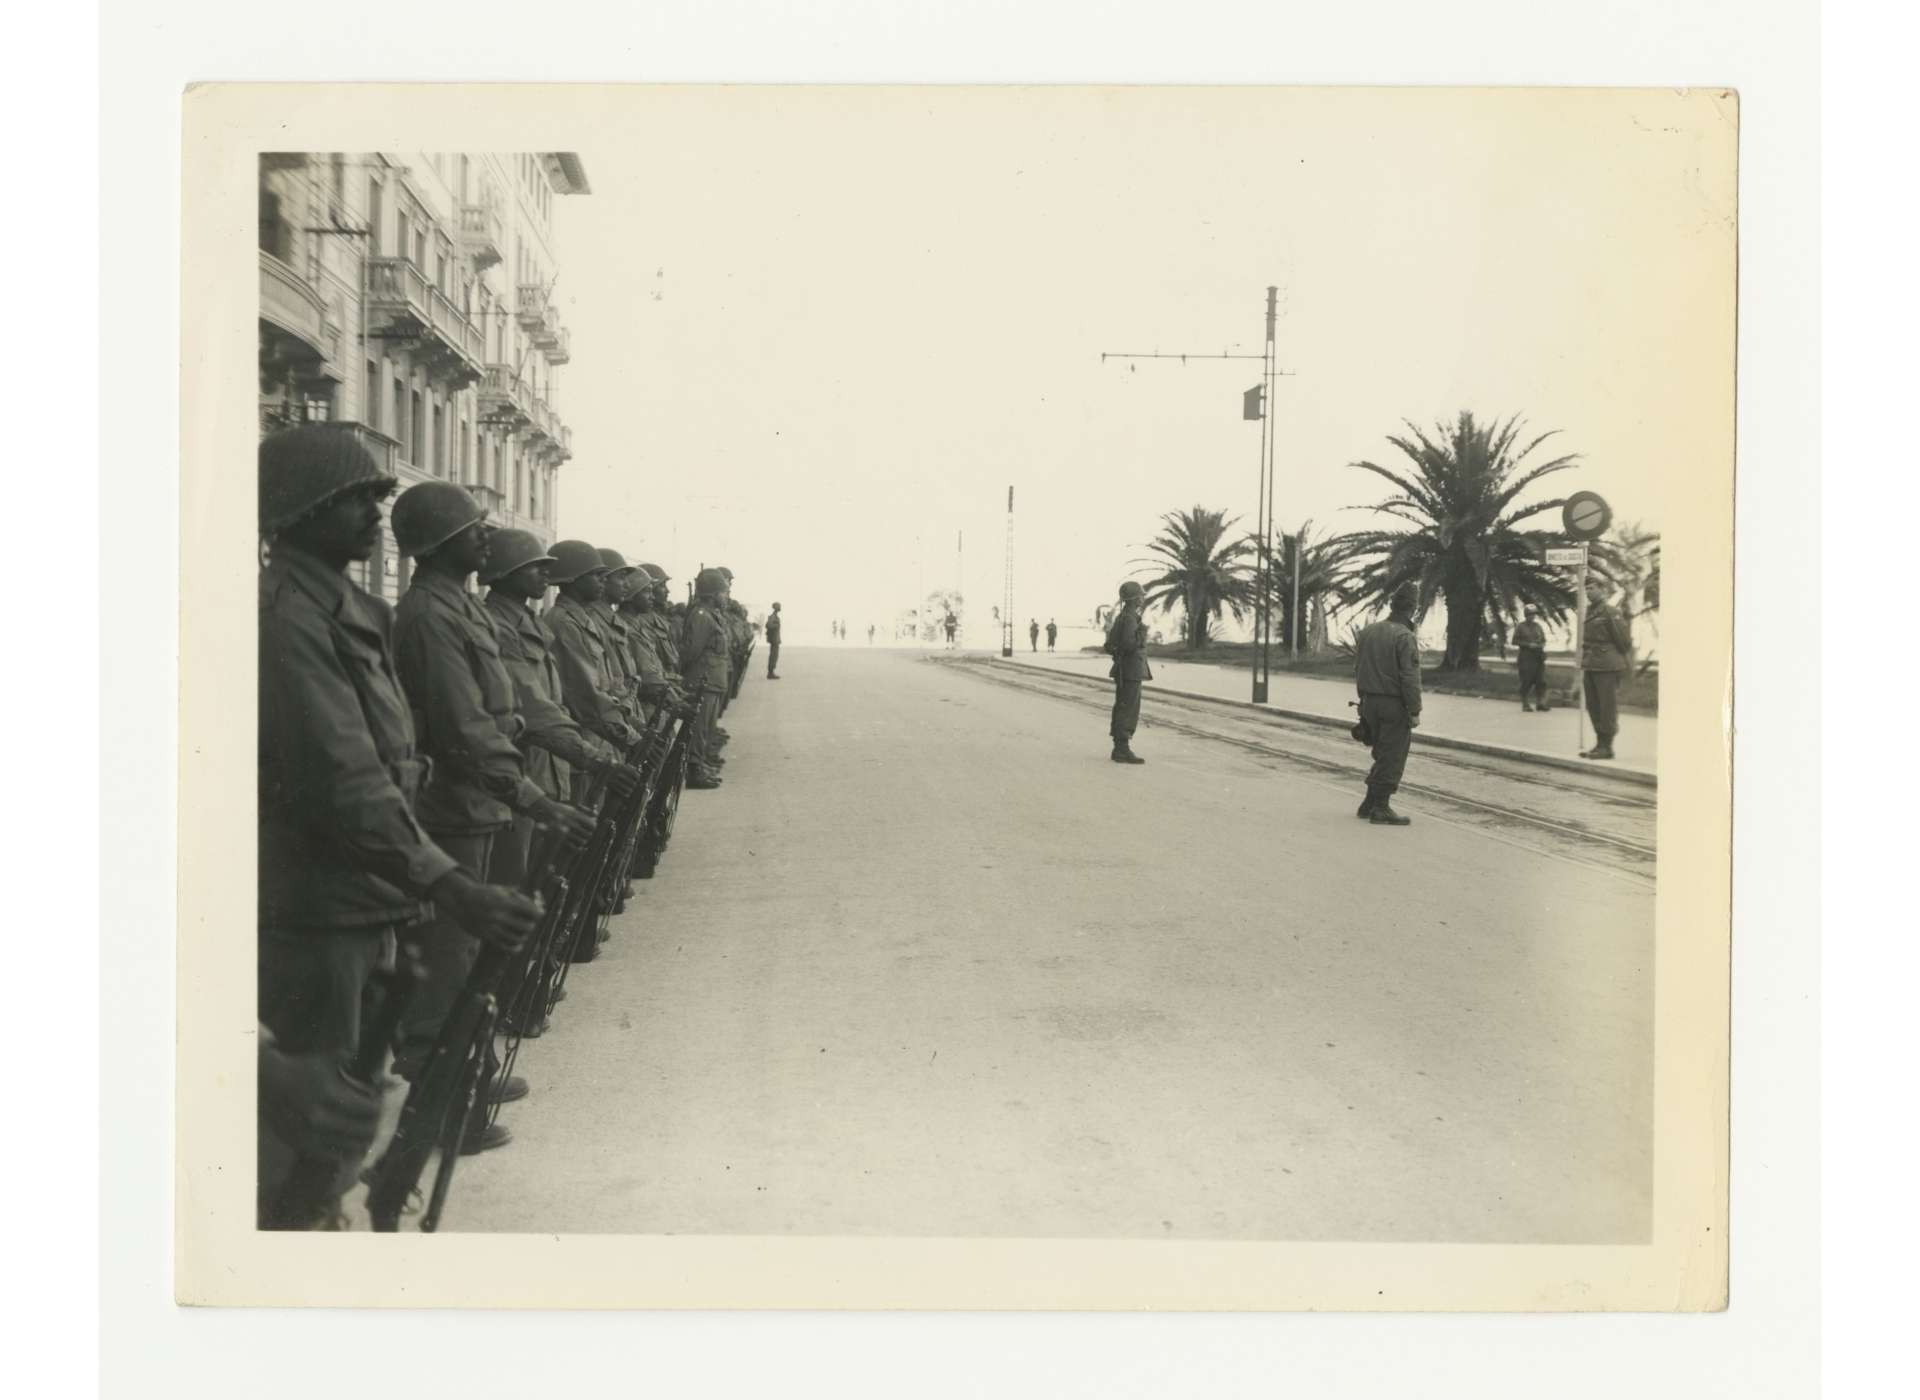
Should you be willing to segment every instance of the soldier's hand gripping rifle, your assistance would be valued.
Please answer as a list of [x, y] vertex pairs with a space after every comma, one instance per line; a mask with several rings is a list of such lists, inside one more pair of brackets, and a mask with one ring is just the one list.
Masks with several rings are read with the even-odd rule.
[[[348, 1185], [358, 1161], [315, 1152], [297, 1157], [260, 1222], [263, 1229], [302, 1230], [310, 1228], [324, 1217]], [[373, 1094], [390, 1045], [422, 974], [417, 964], [403, 953], [398, 966], [392, 971], [376, 971], [368, 981], [379, 995], [375, 1011], [362, 1024], [359, 1040], [353, 1054], [339, 1065], [337, 1073], [360, 1089]]]
[[699, 705], [681, 696], [680, 704], [670, 710], [670, 718], [678, 725], [662, 756], [660, 771], [643, 825], [636, 872], [640, 878], [651, 878], [670, 839], [680, 797], [685, 785], [690, 760], [692, 726], [698, 722]]
[[[393, 1140], [369, 1174], [367, 1206], [375, 1231], [393, 1232], [436, 1148], [441, 1155], [419, 1227], [423, 1233], [436, 1230], [486, 1070], [499, 1007], [494, 993], [503, 975], [522, 951], [483, 941], [465, 982], [407, 1096]], [[529, 941], [542, 939], [558, 912], [548, 904]], [[543, 875], [531, 875], [523, 891], [539, 899], [537, 882]]]

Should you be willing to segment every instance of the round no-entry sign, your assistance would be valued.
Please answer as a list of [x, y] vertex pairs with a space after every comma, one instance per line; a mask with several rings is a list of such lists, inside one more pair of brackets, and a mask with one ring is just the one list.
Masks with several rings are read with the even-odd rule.
[[1566, 535], [1579, 540], [1593, 540], [1603, 534], [1611, 523], [1611, 508], [1602, 497], [1593, 492], [1581, 491], [1569, 496], [1563, 505], [1563, 527]]

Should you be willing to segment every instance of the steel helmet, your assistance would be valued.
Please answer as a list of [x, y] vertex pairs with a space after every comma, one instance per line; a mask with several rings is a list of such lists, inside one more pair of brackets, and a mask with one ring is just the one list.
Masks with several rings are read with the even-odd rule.
[[640, 566], [628, 564], [620, 552], [609, 548], [601, 548], [597, 551], [602, 562], [610, 573], [621, 573], [632, 572]]
[[396, 499], [391, 514], [391, 525], [401, 554], [418, 557], [429, 554], [461, 531], [485, 519], [485, 508], [461, 486], [447, 481], [425, 481], [411, 486]]
[[699, 570], [695, 582], [695, 590], [697, 596], [712, 596], [721, 592], [725, 585], [725, 579], [721, 571], [711, 568]]
[[729, 586], [734, 578], [733, 572], [725, 566], [715, 566], [715, 571], [722, 577]]
[[654, 581], [659, 582], [665, 581], [667, 576], [660, 566], [650, 563], [640, 563], [637, 567], [649, 575]]
[[553, 544], [550, 551], [557, 562], [550, 572], [550, 581], [556, 584], [564, 584], [586, 575], [608, 571], [598, 551], [587, 542], [578, 540], [564, 540]]
[[492, 535], [487, 563], [479, 572], [479, 581], [484, 584], [490, 584], [529, 564], [542, 561], [554, 562], [554, 557], [533, 533], [517, 529], [503, 529]]
[[1129, 580], [1122, 583], [1119, 588], [1119, 597], [1124, 600], [1144, 600], [1144, 588], [1137, 582]]
[[390, 490], [397, 482], [395, 477], [383, 470], [350, 430], [338, 425], [310, 424], [277, 431], [261, 441], [258, 450], [259, 493], [258, 506], [260, 534], [272, 536], [346, 491], [365, 484], [378, 484]]

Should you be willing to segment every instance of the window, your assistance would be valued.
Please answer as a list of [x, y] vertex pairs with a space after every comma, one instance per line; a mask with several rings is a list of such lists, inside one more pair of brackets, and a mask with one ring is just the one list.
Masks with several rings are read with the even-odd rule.
[[421, 396], [418, 390], [412, 390], [409, 396], [409, 425], [411, 452], [410, 460], [415, 464], [424, 466], [426, 461], [423, 449], [424, 416], [422, 412]]
[[345, 162], [344, 155], [340, 153], [333, 153], [330, 160], [331, 172], [331, 187], [333, 199], [336, 204], [344, 202], [345, 170]]
[[393, 435], [399, 443], [401, 452], [409, 462], [414, 460], [410, 453], [411, 434], [407, 415], [408, 401], [404, 384], [401, 378], [395, 376], [392, 381], [393, 397]]
[[366, 400], [362, 410], [363, 421], [369, 426], [377, 430], [381, 424], [379, 393], [380, 384], [378, 365], [370, 360], [366, 364], [365, 390]]
[[382, 183], [370, 175], [368, 194], [368, 224], [370, 232], [369, 243], [372, 256], [381, 256], [384, 245], [382, 224], [384, 215], [383, 200], [384, 189]]
[[523, 494], [523, 472], [521, 460], [516, 453], [514, 463], [512, 508], [517, 511], [521, 509]]
[[291, 228], [283, 216], [280, 196], [272, 191], [263, 188], [259, 193], [259, 248], [284, 262], [291, 261]]
[[443, 478], [447, 475], [448, 459], [445, 429], [445, 415], [442, 407], [436, 400], [432, 406], [431, 418], [433, 435], [433, 452], [434, 474]]

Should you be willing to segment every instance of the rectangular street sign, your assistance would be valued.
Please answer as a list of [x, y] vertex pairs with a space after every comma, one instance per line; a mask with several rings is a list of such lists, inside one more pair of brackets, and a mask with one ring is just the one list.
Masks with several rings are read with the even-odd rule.
[[1544, 550], [1544, 563], [1550, 566], [1577, 566], [1582, 562], [1585, 552], [1581, 547], [1557, 547]]

